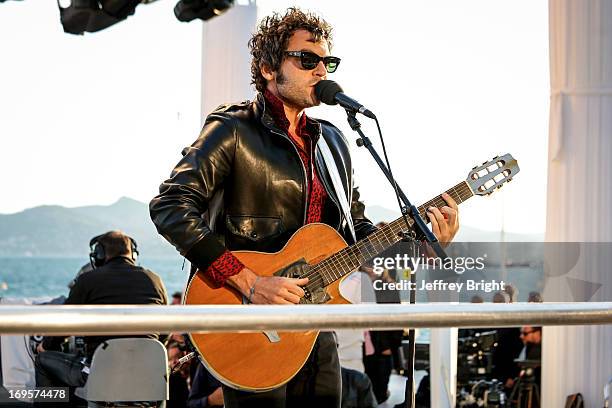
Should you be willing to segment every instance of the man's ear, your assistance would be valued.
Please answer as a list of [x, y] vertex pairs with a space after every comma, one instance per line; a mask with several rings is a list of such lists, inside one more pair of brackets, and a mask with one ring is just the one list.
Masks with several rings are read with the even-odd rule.
[[276, 75], [276, 73], [275, 72], [271, 70], [270, 66], [268, 64], [262, 63], [260, 67], [260, 71], [262, 75], [267, 81], [271, 81], [275, 79]]

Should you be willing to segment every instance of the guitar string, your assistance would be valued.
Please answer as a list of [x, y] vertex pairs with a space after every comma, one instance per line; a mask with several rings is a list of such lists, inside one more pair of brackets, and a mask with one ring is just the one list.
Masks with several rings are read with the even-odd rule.
[[[382, 251], [400, 240], [398, 233], [405, 229], [400, 225], [404, 224], [403, 219], [400, 218], [391, 222], [386, 226], [371, 234], [368, 237], [352, 246], [344, 248], [344, 249], [317, 264], [303, 276], [311, 279], [306, 286], [310, 291], [315, 286], [321, 285], [325, 286], [334, 281], [347, 274], [346, 270], [352, 271], [368, 260], [374, 257]], [[467, 182], [464, 181], [446, 191], [450, 195], [460, 204], [474, 195]], [[426, 209], [432, 206], [440, 207], [447, 204], [440, 195], [428, 201], [417, 208], [418, 212], [423, 216]], [[324, 277], [334, 277], [326, 284]], [[352, 261], [355, 257], [358, 264], [356, 264]], [[411, 227], [413, 223], [411, 219], [410, 223]], [[370, 253], [371, 248], [374, 253]], [[399, 227], [396, 232], [396, 227]]]
[[[316, 273], [318, 276], [306, 285], [310, 290], [312, 286], [317, 286], [325, 282], [324, 276], [317, 271], [321, 269], [330, 269], [326, 277], [333, 276], [332, 282], [343, 276], [346, 272], [347, 266], [349, 271], [355, 269], [366, 260], [370, 259], [383, 250], [400, 240], [396, 233], [403, 229], [403, 220], [399, 219], [399, 224], [395, 221], [388, 226], [372, 234], [355, 246], [349, 247], [316, 265], [316, 266], [303, 277], [311, 277]], [[454, 192], [455, 199], [461, 203], [473, 195], [465, 183], [461, 183], [447, 191]], [[440, 202], [441, 198], [437, 196], [432, 202]], [[356, 257], [358, 258], [355, 264], [351, 259]], [[424, 209], [429, 202], [419, 207]], [[402, 226], [395, 231], [395, 230], [400, 225]], [[339, 267], [343, 270], [338, 271]], [[372, 249], [373, 254], [369, 252]]]
[[[400, 240], [396, 233], [404, 229], [402, 225], [396, 232], [394, 227], [403, 224], [403, 220], [399, 219], [390, 223], [388, 226], [377, 231], [353, 246], [348, 247], [319, 263], [304, 276], [309, 278], [316, 274], [316, 279], [312, 280], [312, 286], [326, 282], [318, 271], [320, 269], [330, 269], [329, 273], [333, 278], [330, 283], [336, 280], [346, 274], [346, 266], [350, 271], [356, 268], [361, 264], [395, 243]], [[450, 194], [460, 203], [471, 197], [473, 194], [465, 181], [446, 191], [449, 193], [455, 192], [455, 194]], [[422, 208], [428, 207], [432, 204], [438, 202], [438, 206], [447, 203], [439, 196], [418, 207], [419, 213], [423, 212]], [[356, 254], [358, 258], [357, 264], [349, 262]], [[342, 268], [338, 273], [338, 277], [333, 269]], [[392, 238], [387, 237], [390, 231], [392, 234]], [[373, 250], [373, 254], [369, 252], [370, 246]], [[381, 242], [381, 238], [385, 239], [386, 243]], [[305, 286], [311, 286], [310, 282]], [[360, 250], [365, 248], [365, 252]], [[352, 256], [348, 253], [353, 252]]]
[[[333, 269], [327, 274], [333, 276], [332, 282], [345, 274], [346, 266], [351, 271], [367, 260], [370, 259], [380, 252], [394, 243], [400, 240], [396, 233], [403, 230], [403, 220], [399, 219], [399, 224], [402, 227], [396, 229], [398, 223], [394, 221], [389, 227], [380, 230], [372, 234], [355, 246], [349, 247], [327, 259], [328, 262], [322, 262], [312, 269], [318, 274], [317, 269], [322, 269], [326, 268]], [[448, 190], [448, 192], [455, 192], [455, 199], [461, 203], [473, 195], [471, 191], [466, 190], [467, 185], [461, 182], [460, 184]], [[441, 201], [439, 196], [419, 208], [425, 208], [430, 203], [440, 202], [439, 205], [447, 203]], [[358, 259], [356, 263], [350, 261], [356, 254]], [[320, 284], [324, 279], [313, 280], [313, 283]], [[339, 268], [343, 269], [340, 271], [333, 271]], [[304, 276], [311, 277], [313, 273]], [[371, 248], [373, 253], [369, 252]], [[391, 232], [391, 239], [389, 236]], [[329, 268], [330, 266], [335, 268]]]

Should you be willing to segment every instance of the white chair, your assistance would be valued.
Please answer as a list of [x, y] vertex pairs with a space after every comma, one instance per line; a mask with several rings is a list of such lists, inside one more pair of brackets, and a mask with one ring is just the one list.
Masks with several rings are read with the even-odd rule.
[[162, 343], [157, 340], [145, 338], [119, 338], [109, 340], [99, 345], [93, 355], [88, 378], [84, 386], [75, 390], [75, 395], [89, 402], [87, 407], [112, 406], [142, 406], [146, 402], [151, 402], [153, 406], [163, 406], [169, 397], [167, 355], [166, 350]]

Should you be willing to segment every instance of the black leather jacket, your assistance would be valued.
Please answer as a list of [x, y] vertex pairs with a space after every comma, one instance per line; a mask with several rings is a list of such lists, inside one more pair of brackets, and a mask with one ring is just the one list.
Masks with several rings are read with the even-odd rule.
[[[150, 202], [150, 214], [159, 232], [199, 269], [206, 269], [225, 249], [273, 252], [281, 249], [294, 232], [305, 223], [307, 206], [307, 179], [304, 166], [294, 145], [285, 132], [277, 128], [272, 118], [265, 108], [265, 98], [259, 93], [255, 101], [222, 106], [208, 116], [199, 138], [189, 147], [183, 149], [183, 157], [172, 172], [170, 178], [160, 185], [160, 194]], [[358, 201], [359, 193], [353, 186], [351, 162], [347, 141], [339, 130], [327, 121], [308, 119], [311, 132], [325, 138], [334, 157], [351, 209], [357, 240], [376, 229], [365, 216], [363, 204]], [[352, 242], [330, 178], [321, 155], [317, 148], [314, 163], [328, 196], [323, 211], [323, 222], [338, 230], [348, 242]]]

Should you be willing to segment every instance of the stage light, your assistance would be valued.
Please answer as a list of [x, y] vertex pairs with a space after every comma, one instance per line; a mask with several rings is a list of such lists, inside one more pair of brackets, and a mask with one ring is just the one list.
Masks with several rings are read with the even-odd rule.
[[69, 5], [64, 6], [58, 1], [58, 5], [60, 12], [60, 19], [65, 32], [68, 33], [81, 35], [85, 32], [96, 32], [104, 29], [125, 19], [130, 15], [134, 14], [136, 7], [142, 0], [70, 0]]
[[180, 0], [176, 5], [174, 9], [175, 16], [180, 21], [185, 22], [189, 22], [197, 18], [203, 20], [208, 20], [225, 12], [233, 5], [234, 0]]

